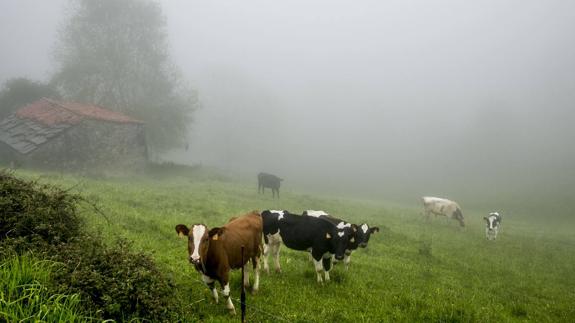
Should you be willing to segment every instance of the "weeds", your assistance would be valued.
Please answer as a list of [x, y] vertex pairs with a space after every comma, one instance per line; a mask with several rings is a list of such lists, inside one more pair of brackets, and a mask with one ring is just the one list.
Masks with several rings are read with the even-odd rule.
[[79, 294], [54, 294], [49, 285], [52, 272], [56, 269], [54, 263], [47, 261], [39, 261], [28, 255], [11, 257], [0, 266], [0, 321], [9, 321], [62, 322], [83, 322], [88, 320], [81, 309]]

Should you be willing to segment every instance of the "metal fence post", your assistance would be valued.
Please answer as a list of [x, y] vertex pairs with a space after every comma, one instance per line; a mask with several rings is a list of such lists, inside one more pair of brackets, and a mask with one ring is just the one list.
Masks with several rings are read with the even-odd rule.
[[244, 247], [242, 244], [241, 249], [241, 261], [242, 265], [241, 272], [241, 296], [240, 300], [241, 312], [241, 323], [245, 323], [245, 318], [246, 302], [245, 304], [246, 299], [244, 281], [244, 270], [245, 266], [244, 259]]

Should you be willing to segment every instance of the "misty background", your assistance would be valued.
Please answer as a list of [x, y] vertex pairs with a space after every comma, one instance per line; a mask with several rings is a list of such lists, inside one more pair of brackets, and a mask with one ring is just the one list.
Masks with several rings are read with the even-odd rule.
[[[461, 206], [492, 200], [499, 196], [542, 199], [547, 193], [569, 203], [575, 186], [575, 108], [575, 3], [567, 1], [484, 1], [471, 3], [458, 1], [316, 1], [162, 0], [172, 60], [197, 94], [202, 107], [194, 113], [194, 124], [187, 140], [189, 148], [172, 151], [161, 158], [182, 163], [214, 166], [232, 174], [254, 177], [262, 170], [284, 177], [283, 190], [322, 192], [416, 203], [421, 194], [468, 200]], [[66, 0], [5, 0], [0, 3], [0, 84], [13, 77], [47, 80], [54, 68], [53, 59], [54, 42], [66, 18]]]

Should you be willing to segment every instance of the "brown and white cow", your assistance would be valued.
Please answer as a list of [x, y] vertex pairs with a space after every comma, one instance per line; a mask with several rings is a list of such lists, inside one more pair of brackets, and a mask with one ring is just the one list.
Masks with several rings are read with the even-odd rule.
[[[188, 259], [202, 275], [203, 282], [211, 289], [215, 302], [218, 303], [218, 294], [214, 282], [219, 281], [222, 288], [222, 293], [226, 299], [227, 307], [231, 313], [235, 315], [235, 309], [230, 297], [229, 274], [230, 270], [245, 267], [244, 286], [249, 286], [249, 276], [247, 272], [247, 263], [251, 260], [254, 272], [254, 283], [252, 291], [256, 292], [259, 287], [259, 258], [261, 253], [262, 219], [258, 211], [252, 211], [251, 213], [235, 218], [223, 226], [210, 229], [204, 224], [195, 224], [189, 228], [182, 224], [176, 225], [176, 231], [180, 236], [184, 235], [188, 237]], [[243, 262], [241, 252], [242, 245], [244, 249]]]
[[424, 208], [425, 215], [428, 219], [431, 214], [440, 215], [455, 219], [460, 223], [461, 227], [465, 227], [463, 215], [459, 206], [456, 202], [447, 199], [434, 197], [422, 197]]

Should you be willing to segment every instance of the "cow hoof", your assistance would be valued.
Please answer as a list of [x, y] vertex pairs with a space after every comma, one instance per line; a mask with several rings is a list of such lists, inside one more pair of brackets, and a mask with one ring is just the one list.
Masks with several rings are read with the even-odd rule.
[[282, 270], [278, 268], [274, 271], [276, 271], [276, 273], [281, 274], [282, 272]]
[[235, 308], [231, 309], [229, 309], [229, 314], [233, 316], [237, 315], [236, 314]]
[[258, 291], [258, 289], [252, 289], [251, 291], [251, 295], [256, 295]]

